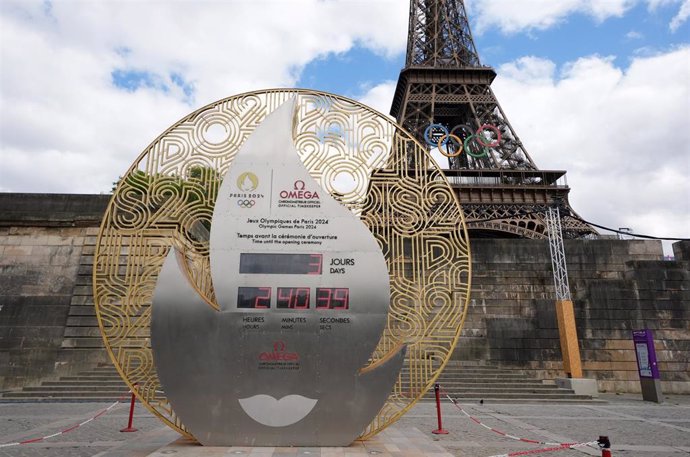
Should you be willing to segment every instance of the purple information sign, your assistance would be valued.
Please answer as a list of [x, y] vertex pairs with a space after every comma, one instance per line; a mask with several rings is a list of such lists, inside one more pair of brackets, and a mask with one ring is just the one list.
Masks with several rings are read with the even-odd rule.
[[637, 330], [632, 332], [634, 342], [639, 374], [640, 378], [660, 379], [656, 356], [654, 347], [652, 330], [647, 329]]

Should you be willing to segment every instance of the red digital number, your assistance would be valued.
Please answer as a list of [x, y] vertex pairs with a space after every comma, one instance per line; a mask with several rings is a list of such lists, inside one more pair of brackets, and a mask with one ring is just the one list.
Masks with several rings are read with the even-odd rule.
[[293, 288], [278, 288], [277, 308], [289, 308], [290, 303], [292, 296]]
[[332, 306], [332, 309], [337, 310], [343, 310], [349, 308], [349, 289], [345, 288], [338, 288], [334, 290], [333, 297], [333, 301], [337, 303], [337, 306]]
[[317, 288], [316, 305], [316, 309], [329, 309], [331, 304], [332, 293], [332, 289], [326, 288]]
[[322, 254], [310, 254], [309, 270], [308, 273], [310, 275], [322, 275], [322, 268], [323, 258]]
[[316, 308], [319, 309], [345, 310], [349, 309], [349, 288], [317, 288], [316, 303]]
[[309, 309], [310, 295], [310, 288], [278, 288], [278, 293], [277, 308], [300, 309]]
[[261, 292], [256, 296], [254, 304], [254, 308], [265, 309], [270, 307], [271, 288], [267, 287], [261, 287], [257, 289]]
[[309, 309], [310, 293], [310, 288], [297, 288], [296, 291], [293, 308], [298, 309]]

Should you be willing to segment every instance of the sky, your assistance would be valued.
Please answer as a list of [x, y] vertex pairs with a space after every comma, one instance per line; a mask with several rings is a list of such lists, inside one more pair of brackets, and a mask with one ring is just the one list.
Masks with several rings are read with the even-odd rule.
[[[0, 192], [109, 193], [113, 183], [156, 136], [187, 114], [211, 102], [240, 92], [277, 87], [298, 87], [323, 90], [354, 98], [388, 114], [399, 70], [404, 66], [409, 7], [408, 0], [64, 0], [60, 1], [0, 0]], [[499, 73], [492, 87], [512, 125], [539, 169], [567, 170], [571, 205], [582, 218], [612, 228], [627, 227], [640, 234], [690, 238], [690, 0], [465, 0], [481, 62]]]

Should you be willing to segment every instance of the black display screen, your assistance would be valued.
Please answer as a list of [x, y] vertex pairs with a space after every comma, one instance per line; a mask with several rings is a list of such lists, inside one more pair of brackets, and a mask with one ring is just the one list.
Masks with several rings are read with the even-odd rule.
[[271, 287], [239, 287], [238, 292], [237, 307], [247, 309], [266, 309], [270, 308], [271, 296]]
[[322, 254], [293, 254], [271, 253], [240, 253], [240, 274], [287, 274], [310, 275], [322, 275], [323, 258]]
[[349, 288], [316, 288], [316, 309], [321, 309], [344, 310], [349, 309]]
[[289, 288], [281, 287], [277, 289], [277, 308], [288, 309], [295, 309], [300, 310], [309, 309], [310, 305], [310, 288], [301, 287]]

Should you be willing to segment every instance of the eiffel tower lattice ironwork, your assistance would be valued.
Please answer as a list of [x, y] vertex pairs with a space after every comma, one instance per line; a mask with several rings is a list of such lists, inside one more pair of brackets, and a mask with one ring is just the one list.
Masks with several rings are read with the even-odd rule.
[[496, 72], [490, 67], [481, 65], [471, 32], [463, 0], [411, 0], [406, 62], [398, 81], [391, 112], [400, 124], [431, 149], [437, 149], [448, 158], [447, 168], [443, 163], [444, 171], [460, 198], [472, 237], [504, 237], [547, 238], [546, 209], [552, 206], [560, 206], [563, 216], [563, 232], [565, 237], [572, 238], [595, 235], [597, 231], [580, 220], [568, 203], [569, 188], [563, 170], [539, 170], [506, 117], [491, 88]]

